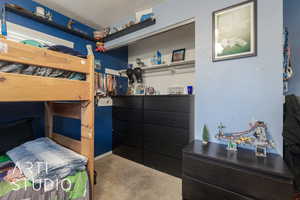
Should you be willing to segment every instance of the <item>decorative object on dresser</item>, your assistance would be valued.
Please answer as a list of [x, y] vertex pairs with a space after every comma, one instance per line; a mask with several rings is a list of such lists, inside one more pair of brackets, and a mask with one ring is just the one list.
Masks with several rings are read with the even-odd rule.
[[237, 146], [240, 145], [247, 145], [254, 146], [255, 148], [256, 156], [261, 157], [266, 157], [267, 155], [267, 148], [271, 149], [275, 148], [275, 144], [271, 139], [271, 135], [268, 133], [266, 124], [264, 122], [260, 121], [256, 121], [253, 123], [249, 124], [250, 128], [244, 131], [227, 133], [224, 133], [224, 129], [225, 127], [221, 122], [218, 128], [219, 130], [216, 136], [217, 140], [224, 141], [228, 142], [227, 149], [227, 150], [232, 151], [237, 151]]
[[213, 12], [213, 62], [218, 61], [241, 58], [253, 56], [257, 56], [257, 4], [256, 0], [249, 0], [236, 5], [220, 10]]
[[181, 96], [119, 96], [113, 98], [113, 153], [155, 169], [181, 178], [182, 166], [182, 149], [194, 139], [194, 96], [189, 95]]
[[206, 124], [205, 124], [203, 128], [202, 138], [202, 142], [204, 145], [208, 144], [209, 140], [209, 131]]
[[261, 157], [256, 157], [254, 152], [250, 150], [241, 149], [236, 153], [227, 152], [225, 145], [213, 143], [204, 146], [201, 141], [196, 140], [187, 146], [183, 151], [183, 178], [182, 191], [184, 200], [218, 200], [216, 199], [225, 200], [291, 200], [293, 197], [294, 189], [293, 182], [294, 178], [285, 164], [281, 156], [272, 154], [265, 158]]

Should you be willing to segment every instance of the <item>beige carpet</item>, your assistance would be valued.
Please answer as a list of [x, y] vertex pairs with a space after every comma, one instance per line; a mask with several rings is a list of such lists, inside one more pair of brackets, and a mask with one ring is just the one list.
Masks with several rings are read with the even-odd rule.
[[181, 200], [181, 179], [160, 172], [120, 157], [115, 155], [110, 155], [106, 157], [95, 162], [96, 171], [98, 172], [97, 184], [95, 188], [95, 200]]

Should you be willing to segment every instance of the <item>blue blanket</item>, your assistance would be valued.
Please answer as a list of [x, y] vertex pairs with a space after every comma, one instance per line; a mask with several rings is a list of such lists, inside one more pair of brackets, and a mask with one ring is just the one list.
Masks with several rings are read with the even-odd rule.
[[53, 181], [60, 180], [70, 175], [74, 174], [78, 171], [84, 170], [87, 163], [87, 159], [83, 156], [76, 153], [66, 148], [59, 145], [48, 138], [40, 138], [21, 145], [7, 152], [7, 154], [12, 160], [19, 168], [28, 179], [35, 183], [43, 183], [47, 178]]

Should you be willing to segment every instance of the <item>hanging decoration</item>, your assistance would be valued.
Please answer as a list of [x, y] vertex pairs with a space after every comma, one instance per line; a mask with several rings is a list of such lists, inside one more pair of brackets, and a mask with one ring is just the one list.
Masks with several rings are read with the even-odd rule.
[[283, 54], [284, 58], [283, 67], [283, 87], [284, 95], [287, 95], [288, 91], [288, 80], [292, 77], [293, 73], [291, 57], [291, 48], [289, 44], [289, 33], [287, 28], [285, 28], [284, 35], [284, 41]]
[[2, 38], [6, 38], [7, 36], [7, 31], [6, 18], [6, 14], [5, 7], [2, 7], [1, 12], [1, 36]]

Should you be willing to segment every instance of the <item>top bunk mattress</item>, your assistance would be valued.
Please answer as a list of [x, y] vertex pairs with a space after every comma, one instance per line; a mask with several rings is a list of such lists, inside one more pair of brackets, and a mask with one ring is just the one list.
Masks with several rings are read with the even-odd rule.
[[17, 63], [13, 63], [4, 61], [0, 61], [0, 72], [11, 73], [15, 73], [29, 75], [40, 76], [58, 78], [64, 78], [74, 80], [85, 80], [85, 74], [81, 73], [68, 71], [43, 67], [29, 65]]
[[[58, 78], [62, 78], [74, 80], [84, 80], [86, 79], [85, 74], [82, 73], [63, 70], [37, 66], [25, 64], [8, 62], [6, 61], [0, 61], [0, 72], [11, 73], [16, 73], [28, 75], [40, 76]], [[50, 50], [70, 55], [82, 58], [86, 58], [86, 56], [82, 55], [78, 52], [71, 48], [61, 45], [48, 46], [44, 46], [36, 41], [28, 40], [27, 40], [20, 42], [27, 45], [34, 46], [41, 48], [46, 48]], [[72, 68], [72, 66], [70, 66], [70, 71]]]

